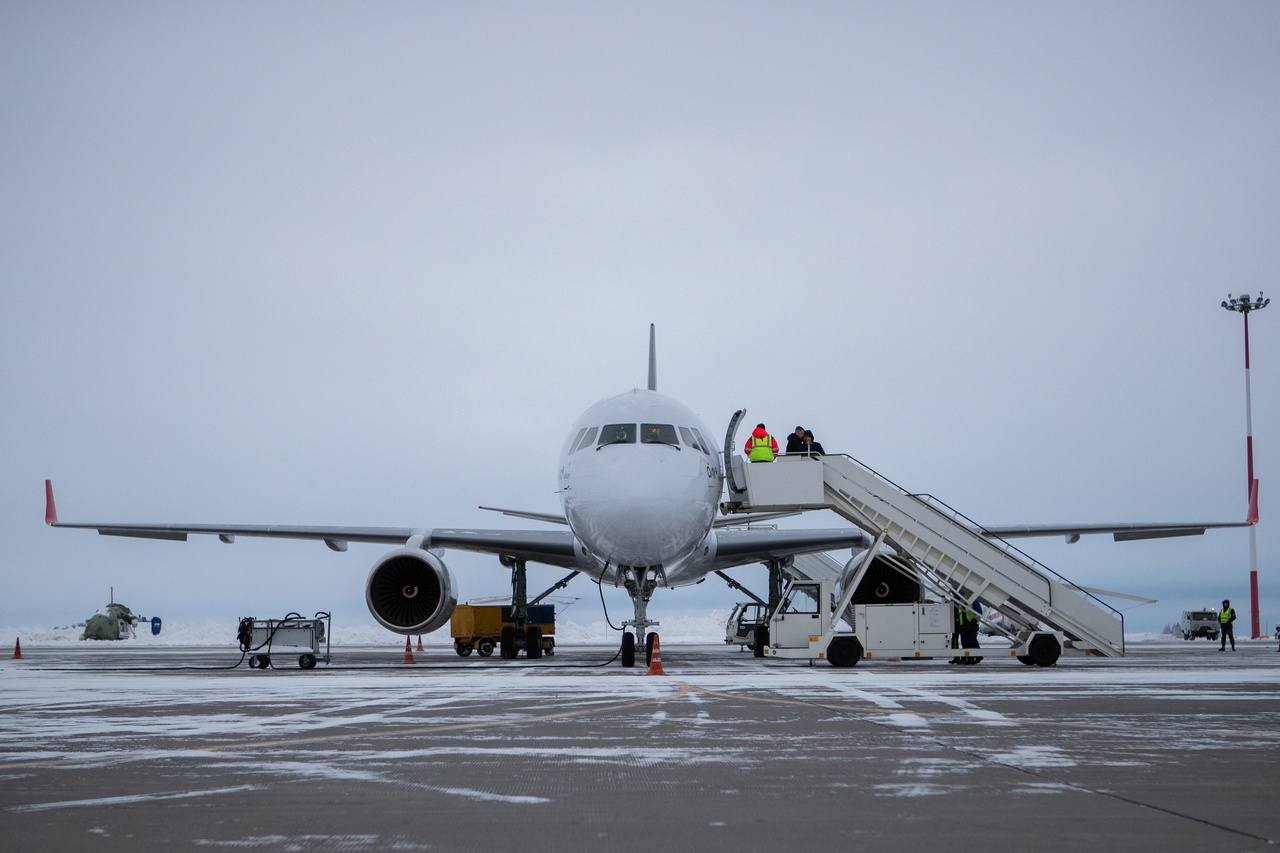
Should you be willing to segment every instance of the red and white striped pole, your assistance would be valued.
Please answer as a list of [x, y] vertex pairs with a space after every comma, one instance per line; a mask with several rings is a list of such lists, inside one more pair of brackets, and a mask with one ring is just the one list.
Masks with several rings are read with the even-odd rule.
[[[1246, 425], [1247, 482], [1247, 496], [1250, 501], [1251, 513], [1256, 512], [1258, 482], [1254, 475], [1251, 406], [1249, 339], [1249, 312], [1266, 307], [1271, 301], [1260, 292], [1256, 301], [1247, 294], [1237, 297], [1229, 295], [1228, 301], [1221, 302], [1223, 308], [1242, 313], [1244, 318]], [[1255, 639], [1261, 636], [1258, 593], [1257, 562], [1256, 519], [1250, 519], [1256, 522], [1250, 526], [1250, 586], [1251, 608], [1251, 637]]]

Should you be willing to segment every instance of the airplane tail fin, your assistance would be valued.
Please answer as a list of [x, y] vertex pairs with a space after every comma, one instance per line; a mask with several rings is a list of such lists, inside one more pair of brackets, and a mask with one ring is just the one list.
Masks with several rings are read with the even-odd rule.
[[648, 381], [648, 391], [656, 391], [656, 362], [655, 325], [650, 323], [649, 350]]

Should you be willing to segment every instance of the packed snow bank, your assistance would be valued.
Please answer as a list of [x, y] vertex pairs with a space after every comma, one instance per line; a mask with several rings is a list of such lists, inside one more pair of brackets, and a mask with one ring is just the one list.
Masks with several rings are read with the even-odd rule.
[[[82, 641], [83, 624], [58, 627], [40, 626], [0, 626], [0, 645], [12, 636], [26, 646], [35, 647], [85, 642], [105, 646], [224, 646], [238, 647], [236, 639], [238, 620], [230, 619], [199, 622], [164, 621], [160, 636], [151, 635], [149, 623], [139, 623], [135, 638], [118, 641]], [[729, 610], [717, 609], [706, 613], [669, 616], [663, 618], [658, 629], [664, 644], [690, 644], [723, 643]], [[379, 626], [367, 624], [344, 625], [339, 618], [332, 622], [331, 644], [335, 646], [373, 646], [403, 643], [402, 637]], [[615, 642], [617, 634], [603, 619], [589, 622], [577, 622], [560, 619], [556, 627], [556, 642], [564, 644], [609, 644]], [[1176, 639], [1168, 635], [1152, 632], [1125, 634], [1126, 644], [1171, 643]], [[446, 629], [423, 637], [424, 646], [449, 647], [452, 641]]]

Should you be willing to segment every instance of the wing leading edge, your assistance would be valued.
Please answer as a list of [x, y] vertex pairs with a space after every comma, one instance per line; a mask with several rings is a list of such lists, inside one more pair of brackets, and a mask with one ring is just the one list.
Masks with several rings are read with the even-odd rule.
[[71, 523], [58, 520], [51, 482], [46, 480], [46, 523], [51, 527], [97, 530], [101, 535], [179, 541], [186, 541], [189, 535], [216, 535], [225, 543], [233, 543], [236, 536], [322, 541], [332, 550], [345, 551], [349, 542], [403, 545], [413, 538], [422, 537], [422, 547], [452, 548], [507, 556], [569, 568], [575, 568], [573, 536], [567, 531], [435, 529], [399, 527], [321, 526], [113, 523], [83, 522]]

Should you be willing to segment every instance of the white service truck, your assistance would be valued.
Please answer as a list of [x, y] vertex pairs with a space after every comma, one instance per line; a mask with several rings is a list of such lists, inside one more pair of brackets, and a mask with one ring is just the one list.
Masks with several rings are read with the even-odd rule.
[[1181, 632], [1184, 640], [1191, 640], [1197, 637], [1205, 637], [1210, 640], [1217, 640], [1221, 631], [1218, 611], [1214, 607], [1201, 610], [1183, 611], [1180, 624]]

